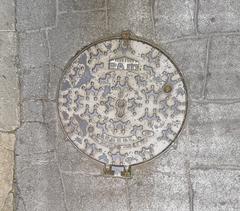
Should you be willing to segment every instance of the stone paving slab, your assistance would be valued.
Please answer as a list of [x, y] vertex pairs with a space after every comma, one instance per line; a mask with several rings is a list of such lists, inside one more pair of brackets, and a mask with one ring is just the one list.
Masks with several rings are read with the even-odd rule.
[[160, 210], [169, 211], [175, 211], [173, 210], [184, 211], [189, 210], [189, 204], [188, 187], [187, 178], [183, 176], [179, 176], [165, 173], [156, 173], [149, 175], [136, 175], [133, 179], [128, 182], [129, 193], [130, 203], [130, 211], [137, 211], [141, 210], [148, 211], [156, 211]]
[[28, 122], [23, 124], [21, 128], [17, 132], [17, 137], [18, 141], [16, 145], [16, 165], [17, 195], [16, 202], [17, 210], [38, 210], [65, 210], [64, 199], [60, 173], [55, 151], [55, 146], [53, 140], [49, 139], [48, 136], [47, 126], [43, 123], [35, 122]]
[[230, 105], [222, 105], [216, 104], [212, 105], [196, 104], [195, 103], [191, 105], [189, 115], [189, 142], [181, 150], [186, 152], [189, 156], [192, 163], [207, 163], [217, 165], [238, 165], [240, 161], [240, 144], [239, 140], [240, 132], [240, 122], [238, 117], [239, 109], [239, 103]]
[[16, 0], [16, 6], [17, 26], [17, 30], [20, 31], [31, 30], [49, 27], [53, 27], [55, 25], [56, 17], [56, 0]]
[[15, 29], [15, 1], [13, 0], [1, 0], [0, 15], [0, 31], [2, 30], [6, 30], [6, 31], [10, 30], [14, 31]]
[[240, 98], [240, 82], [239, 84], [240, 76], [240, 70], [239, 72], [240, 64], [240, 35], [230, 35], [228, 36], [220, 36], [214, 37], [211, 43], [209, 63], [209, 72], [207, 86], [207, 98], [212, 99], [225, 99]]
[[199, 30], [202, 33], [224, 32], [228, 32], [227, 31], [231, 32], [235, 31], [239, 32], [240, 28], [240, 21], [239, 23], [240, 15], [239, 11], [240, 9], [240, 4], [239, 0], [210, 0], [206, 1], [204, 0], [200, 0], [199, 3], [199, 16], [198, 20]]
[[[17, 156], [16, 163], [18, 167], [16, 174], [17, 182], [18, 180], [16, 194], [17, 192], [16, 205], [16, 210], [52, 210], [65, 211], [63, 188], [62, 187], [61, 178], [58, 167], [54, 154], [49, 153], [47, 154], [40, 154], [33, 159], [21, 157], [21, 158]], [[24, 209], [20, 208], [24, 206]]]
[[205, 125], [195, 125], [190, 128], [189, 134], [191, 142], [191, 147], [192, 151], [189, 152], [191, 156], [193, 161], [197, 162], [206, 163], [233, 165], [238, 165], [240, 161], [240, 151], [239, 138], [240, 132], [239, 128], [240, 124], [239, 122], [227, 122], [228, 126], [226, 126], [226, 123], [221, 123], [217, 124], [211, 123], [205, 123]]
[[135, 34], [139, 36], [143, 36], [148, 38], [149, 39], [154, 39], [155, 36], [154, 31], [151, 10], [151, 0], [121, 0], [123, 1], [115, 0], [110, 0], [109, 2], [108, 9], [109, 7], [108, 16], [109, 29], [110, 33], [120, 33], [124, 30], [130, 30]]
[[161, 45], [164, 49], [170, 56], [176, 64], [177, 66], [184, 75], [185, 81], [188, 87], [188, 92], [191, 97], [198, 98], [202, 96], [202, 92], [204, 83], [205, 71], [206, 67], [205, 66], [206, 61], [207, 45], [207, 39], [189, 39], [185, 40], [181, 40], [177, 42], [172, 42]]
[[19, 38], [19, 56], [21, 68], [25, 68], [27, 69], [41, 66], [49, 63], [49, 55], [47, 43], [46, 34], [44, 31], [39, 32], [37, 31], [38, 32], [24, 33], [20, 33], [18, 34]]
[[19, 107], [18, 109], [19, 100], [18, 79], [16, 63], [16, 57], [17, 51], [16, 53], [17, 43], [16, 36], [14, 32], [0, 32], [0, 89], [0, 131], [8, 131], [16, 129], [19, 125]]
[[190, 104], [189, 117], [188, 115], [189, 122], [188, 120], [188, 125], [191, 124], [203, 125], [208, 122], [217, 123], [223, 123], [228, 121], [231, 122], [238, 121], [239, 119], [240, 111], [239, 106], [240, 108], [240, 103], [229, 103], [224, 104], [210, 103], [197, 103], [193, 102]]
[[49, 78], [48, 87], [48, 99], [53, 100], [53, 99], [57, 99], [58, 91], [59, 86], [61, 77], [64, 71], [63, 68], [59, 68], [53, 65], [51, 65], [50, 68]]
[[13, 173], [14, 163], [14, 154], [15, 136], [14, 134], [0, 133], [0, 210], [3, 211], [13, 211], [13, 177], [14, 171]]
[[82, 211], [98, 211], [102, 210], [107, 211], [129, 211], [128, 204], [128, 199], [126, 181], [122, 179], [117, 178], [97, 177], [90, 176], [79, 174], [63, 174], [63, 179], [66, 193], [66, 197], [67, 205], [68, 210], [75, 211], [81, 210]]
[[55, 149], [53, 141], [49, 140], [47, 137], [47, 128], [45, 124], [37, 122], [28, 122], [23, 124], [21, 128], [17, 131], [17, 138], [18, 140], [16, 144], [16, 154], [19, 160], [23, 157], [27, 157], [31, 158], [32, 155], [34, 158], [34, 155], [47, 153], [53, 151]]
[[194, 22], [194, 15], [195, 1], [193, 0], [156, 0], [154, 1], [153, 10], [154, 19], [156, 34], [156, 39], [159, 41], [163, 41], [175, 39], [181, 37], [188, 35], [193, 35], [195, 31]]
[[81, 11], [87, 10], [91, 10], [103, 8], [105, 7], [105, 0], [71, 0], [59, 0], [59, 10], [60, 12], [64, 11], [73, 10], [83, 10]]
[[44, 102], [40, 101], [27, 100], [22, 103], [22, 121], [25, 122], [29, 121], [32, 122], [34, 121], [43, 122], [43, 103]]
[[68, 13], [59, 15], [58, 23], [57, 27], [49, 31], [49, 39], [51, 54], [52, 63], [60, 68], [64, 68], [68, 61], [80, 50], [85, 46], [96, 40], [103, 36], [106, 32], [106, 26], [105, 21], [106, 19], [104, 11], [98, 11], [94, 12], [84, 12]]
[[240, 199], [239, 195], [240, 189], [240, 170], [224, 170], [211, 169], [207, 170], [191, 170], [191, 177], [193, 185], [194, 197], [194, 202], [193, 200], [194, 207], [194, 211], [235, 211], [240, 210]]
[[48, 86], [49, 76], [49, 65], [45, 65], [38, 68], [33, 68], [30, 70], [23, 70], [21, 80], [21, 90], [22, 98], [25, 99], [46, 99], [48, 94], [48, 89], [47, 91]]

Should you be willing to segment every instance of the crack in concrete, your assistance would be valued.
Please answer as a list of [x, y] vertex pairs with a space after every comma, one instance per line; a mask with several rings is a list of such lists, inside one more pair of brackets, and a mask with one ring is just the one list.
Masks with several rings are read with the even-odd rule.
[[191, 170], [201, 170], [205, 171], [212, 170], [225, 170], [240, 171], [240, 166], [236, 165], [226, 164], [221, 165], [211, 164], [205, 165], [207, 164], [199, 164], [193, 167], [191, 167]]
[[108, 10], [109, 4], [109, 0], [105, 0], [105, 11], [106, 21], [105, 19], [106, 23], [105, 22], [106, 25], [106, 29], [109, 33], [109, 19]]
[[0, 148], [1, 148], [10, 152], [14, 152], [14, 150], [10, 149], [5, 146], [1, 144], [0, 143]]
[[185, 163], [185, 169], [186, 173], [185, 173], [187, 178], [188, 188], [189, 204], [190, 211], [194, 211], [194, 191], [192, 186], [191, 175], [190, 163], [191, 162], [187, 161]]
[[4, 130], [0, 129], [0, 133], [13, 134], [17, 133], [16, 132], [21, 126], [18, 127], [12, 130]]
[[58, 26], [58, 22], [59, 10], [59, 0], [56, 0], [56, 11], [55, 24], [56, 28]]
[[155, 0], [151, 0], [150, 4], [151, 2], [151, 7], [150, 5], [151, 9], [151, 21], [152, 23], [154, 36], [153, 37], [155, 41], [156, 38], [156, 33], [155, 20], [154, 22], [155, 16], [154, 18], [155, 14], [154, 16], [154, 10]]
[[198, 21], [199, 7], [199, 0], [194, 0], [195, 4], [194, 13], [194, 24], [195, 34], [198, 35], [199, 34], [198, 25]]
[[2, 208], [0, 208], [0, 210], [4, 210], [3, 209], [6, 205], [9, 195], [11, 192], [13, 195], [13, 189], [9, 191], [5, 199], [4, 198], [4, 202]]
[[55, 153], [56, 155], [57, 160], [57, 164], [60, 176], [61, 183], [63, 191], [64, 202], [65, 208], [66, 211], [69, 211], [67, 204], [66, 193], [66, 189], [64, 183], [63, 177], [61, 172], [58, 158], [57, 153]]
[[[51, 51], [50, 43], [49, 38], [49, 30], [47, 30], [45, 31], [47, 44], [48, 54], [48, 55], [49, 62], [50, 64], [52, 60]], [[50, 79], [51, 75], [51, 65], [52, 67], [51, 63], [49, 66], [49, 72], [47, 80], [47, 99], [49, 99], [49, 95], [50, 91], [49, 89], [50, 87], [50, 83], [51, 77]]]
[[76, 175], [91, 176], [103, 176], [100, 174], [89, 173], [86, 171], [69, 171], [61, 170], [60, 168], [60, 172], [67, 175]]
[[17, 209], [19, 205], [19, 201], [17, 200], [21, 200], [22, 201], [24, 210], [27, 211], [26, 206], [26, 204], [24, 198], [22, 196], [21, 190], [17, 182], [15, 183], [16, 195], [16, 203], [15, 201], [16, 205], [16, 209]]
[[240, 99], [238, 98], [234, 99], [192, 99], [192, 102], [202, 104], [220, 104], [224, 105], [235, 104], [240, 103]]
[[127, 179], [125, 183], [126, 183], [127, 200], [127, 207], [128, 211], [132, 211], [132, 204], [130, 195], [129, 184], [129, 183]]
[[[81, 10], [77, 10], [75, 9], [70, 11], [70, 12], [75, 13], [92, 13], [100, 11], [105, 11], [106, 9], [104, 6], [103, 8], [89, 9]], [[69, 11], [66, 12], [69, 13]]]
[[[56, 141], [56, 137], [54, 135], [54, 149], [55, 147], [54, 154], [57, 165], [58, 170], [59, 172], [61, 184], [63, 191], [63, 195], [65, 210], [68, 211], [69, 211], [67, 204], [66, 191], [65, 187], [64, 182], [63, 176], [61, 170], [58, 156], [57, 151]], [[58, 132], [57, 129], [57, 122], [55, 122], [55, 125], [54, 125], [56, 133]], [[51, 133], [49, 132], [49, 128], [47, 128], [47, 134]]]
[[206, 58], [204, 68], [204, 78], [203, 85], [202, 89], [201, 96], [202, 99], [206, 99], [206, 93], [207, 95], [206, 90], [207, 84], [209, 73], [209, 66], [210, 54], [211, 42], [212, 38], [213, 37], [209, 36], [207, 41], [206, 52]]
[[214, 37], [221, 36], [229, 36], [227, 35], [232, 36], [230, 35], [240, 36], [240, 32], [238, 31], [234, 31], [230, 32], [231, 31], [227, 32], [215, 32], [203, 34], [192, 35], [188, 35], [169, 40], [161, 40], [159, 41], [163, 44], [168, 44], [177, 42], [182, 41], [186, 41], [190, 39], [201, 39], [208, 38], [210, 36]]
[[22, 101], [22, 103], [26, 101], [39, 102], [39, 101], [48, 102], [55, 102], [58, 100], [56, 99], [42, 98], [24, 98]]

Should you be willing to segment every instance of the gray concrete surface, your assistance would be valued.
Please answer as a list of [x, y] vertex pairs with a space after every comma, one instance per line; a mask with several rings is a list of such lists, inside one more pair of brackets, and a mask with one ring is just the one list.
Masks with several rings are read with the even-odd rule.
[[[21, 126], [17, 131], [16, 152], [16, 211], [23, 211], [113, 211], [218, 211], [240, 211], [240, 117], [240, 57], [240, 0], [87, 0], [16, 0], [16, 11], [19, 65], [21, 88]], [[102, 176], [102, 166], [79, 152], [66, 140], [58, 120], [56, 100], [58, 81], [67, 62], [79, 49], [99, 38], [120, 32], [125, 29], [130, 29], [133, 33], [155, 42], [168, 52], [183, 73], [189, 90], [189, 110], [186, 124], [176, 144], [163, 155], [148, 163], [133, 168], [133, 179], [126, 180]], [[3, 23], [1, 18], [0, 25], [8, 26], [5, 30], [11, 30], [11, 24]]]

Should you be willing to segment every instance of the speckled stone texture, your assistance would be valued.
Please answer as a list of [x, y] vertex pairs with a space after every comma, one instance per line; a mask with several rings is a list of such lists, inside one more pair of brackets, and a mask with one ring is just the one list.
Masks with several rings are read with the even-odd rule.
[[[16, 0], [16, 9], [18, 52], [16, 63], [19, 70], [19, 78], [21, 101], [21, 125], [15, 122], [9, 126], [17, 129], [15, 158], [16, 162], [15, 182], [16, 195], [15, 206], [17, 211], [48, 210], [55, 211], [113, 211], [236, 211], [240, 210], [239, 186], [240, 164], [240, 88], [239, 84], [240, 70], [240, 41], [239, 0], [86, 0]], [[187, 120], [182, 132], [175, 144], [161, 156], [149, 162], [132, 168], [133, 179], [108, 178], [102, 174], [103, 166], [77, 150], [69, 141], [63, 132], [59, 121], [57, 107], [57, 93], [59, 81], [67, 62], [82, 48], [97, 39], [121, 32], [126, 29], [155, 43], [163, 48], [176, 63], [186, 80], [189, 96], [189, 106]], [[3, 40], [10, 39], [10, 33], [15, 33], [14, 17], [3, 17], [15, 11], [13, 2], [4, 0], [0, 4], [0, 30], [4, 31]], [[2, 48], [3, 45], [0, 41], [0, 60], [2, 61], [1, 52], [14, 47]], [[4, 63], [7, 68], [11, 57], [6, 57]], [[11, 202], [11, 193], [6, 201]], [[17, 84], [12, 80], [8, 84]], [[4, 153], [11, 153], [5, 149]], [[7, 9], [2, 9], [4, 4]], [[6, 191], [10, 190], [8, 185]], [[5, 71], [5, 67], [0, 70]]]

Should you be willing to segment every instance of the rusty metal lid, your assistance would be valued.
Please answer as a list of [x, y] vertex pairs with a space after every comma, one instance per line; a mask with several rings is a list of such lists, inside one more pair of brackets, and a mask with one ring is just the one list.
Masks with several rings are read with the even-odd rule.
[[58, 103], [59, 115], [65, 132], [74, 145], [82, 151], [94, 159], [108, 165], [118, 165], [129, 166], [147, 161], [158, 155], [166, 149], [177, 137], [182, 127], [186, 115], [187, 105], [187, 94], [182, 75], [166, 54], [160, 49], [142, 39], [136, 38], [124, 35], [106, 40], [102, 40], [94, 43], [80, 51], [71, 61], [67, 68], [60, 85]]

